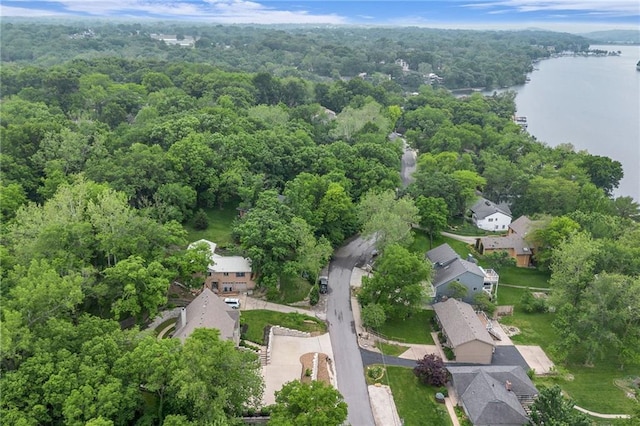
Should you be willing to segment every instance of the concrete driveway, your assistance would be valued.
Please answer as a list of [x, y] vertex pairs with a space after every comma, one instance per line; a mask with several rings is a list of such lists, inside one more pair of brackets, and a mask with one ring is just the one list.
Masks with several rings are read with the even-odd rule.
[[[271, 362], [267, 365], [262, 367], [262, 371], [265, 382], [265, 390], [263, 398], [263, 405], [269, 405], [275, 403], [275, 392], [281, 389], [284, 384], [291, 381], [300, 379], [302, 374], [302, 365], [300, 361], [300, 357], [305, 354], [315, 352], [326, 354], [333, 360], [334, 356], [330, 338], [328, 332], [322, 335], [313, 337], [297, 337], [274, 335], [271, 342]], [[337, 387], [335, 376], [335, 371], [331, 372], [333, 385]]]
[[540, 346], [532, 346], [516, 345], [516, 347], [531, 369], [535, 370], [536, 375], [542, 375], [549, 374], [554, 366], [553, 362], [547, 356]]

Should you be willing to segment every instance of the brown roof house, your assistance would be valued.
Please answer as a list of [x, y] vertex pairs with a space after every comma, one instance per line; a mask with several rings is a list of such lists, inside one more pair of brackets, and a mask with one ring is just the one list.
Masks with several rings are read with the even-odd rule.
[[529, 424], [528, 411], [531, 404], [538, 395], [537, 390], [521, 366], [449, 366], [448, 368], [459, 405], [464, 409], [465, 413], [474, 426], [520, 426]]
[[176, 329], [172, 336], [183, 341], [197, 328], [211, 328], [219, 330], [220, 334], [220, 339], [233, 341], [237, 347], [240, 340], [240, 311], [232, 308], [228, 305], [208, 288], [204, 288], [202, 292], [186, 307], [182, 308], [176, 324]]
[[189, 249], [198, 244], [203, 243], [208, 245], [212, 254], [205, 282], [206, 287], [218, 293], [235, 293], [244, 292], [255, 288], [255, 283], [252, 271], [251, 260], [241, 256], [223, 256], [216, 252], [217, 244], [207, 240], [202, 239], [188, 245]]
[[531, 232], [538, 226], [540, 222], [531, 220], [526, 216], [521, 216], [509, 225], [507, 236], [491, 237], [484, 237], [476, 239], [476, 249], [482, 254], [489, 254], [495, 252], [505, 251], [516, 260], [516, 266], [521, 267], [528, 267], [532, 265], [535, 248], [528, 238]]
[[452, 295], [452, 291], [449, 286], [454, 282], [464, 285], [467, 289], [467, 294], [465, 300], [471, 302], [476, 294], [484, 291], [491, 296], [495, 293], [498, 285], [499, 277], [495, 271], [491, 269], [485, 269], [481, 267], [470, 257], [467, 259], [461, 259], [459, 255], [446, 243], [426, 252], [426, 258], [432, 263], [434, 274], [432, 284], [435, 289], [435, 301], [442, 300]]
[[446, 339], [445, 345], [449, 346], [453, 350], [456, 362], [480, 364], [491, 364], [494, 348], [494, 341], [474, 310], [471, 305], [454, 299], [448, 299], [447, 301], [434, 304], [433, 306], [437, 320]]

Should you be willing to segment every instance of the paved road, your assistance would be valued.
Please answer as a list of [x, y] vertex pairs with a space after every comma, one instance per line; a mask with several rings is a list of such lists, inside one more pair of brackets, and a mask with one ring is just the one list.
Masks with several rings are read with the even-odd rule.
[[403, 143], [404, 151], [401, 162], [401, 176], [404, 189], [405, 188], [414, 181], [413, 174], [416, 170], [416, 164], [417, 152], [408, 146], [405, 139], [402, 138]]
[[329, 296], [327, 308], [327, 318], [337, 376], [338, 388], [348, 405], [348, 423], [353, 426], [370, 426], [375, 424], [369, 399], [368, 392], [364, 376], [363, 364], [358, 345], [350, 299], [350, 278], [353, 267], [363, 263], [373, 248], [373, 244], [360, 238], [349, 240], [346, 245], [337, 250], [331, 263], [329, 275]]
[[393, 356], [384, 355], [380, 353], [371, 351], [364, 349], [360, 349], [362, 360], [364, 365], [380, 364], [396, 366], [409, 367], [413, 368], [417, 365], [416, 360], [401, 358]]

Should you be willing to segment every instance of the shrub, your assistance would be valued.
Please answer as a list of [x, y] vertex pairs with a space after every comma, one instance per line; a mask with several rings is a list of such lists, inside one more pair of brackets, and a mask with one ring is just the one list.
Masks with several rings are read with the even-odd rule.
[[488, 316], [492, 316], [496, 309], [496, 305], [491, 300], [488, 294], [483, 291], [479, 293], [474, 296], [474, 303], [477, 309], [486, 312]]
[[448, 347], [444, 347], [443, 350], [444, 353], [448, 361], [449, 360], [453, 360], [455, 359], [455, 355], [452, 349]]
[[311, 289], [309, 297], [309, 302], [311, 306], [315, 306], [319, 301], [320, 296], [319, 295], [319, 290], [317, 286], [315, 286]]
[[386, 321], [386, 315], [381, 305], [375, 304], [370, 304], [363, 307], [361, 312], [363, 324], [365, 325], [365, 327], [376, 329], [382, 326]]
[[423, 359], [417, 361], [417, 365], [413, 370], [414, 373], [423, 384], [434, 386], [444, 386], [448, 380], [448, 372], [443, 361], [439, 356], [432, 354], [426, 354]]
[[523, 294], [520, 303], [524, 312], [529, 313], [543, 313], [548, 310], [546, 302], [544, 299], [534, 297], [531, 291], [527, 289]]
[[193, 225], [196, 230], [204, 230], [208, 228], [208, 217], [206, 213], [203, 209], [199, 209], [195, 214], [193, 220]]

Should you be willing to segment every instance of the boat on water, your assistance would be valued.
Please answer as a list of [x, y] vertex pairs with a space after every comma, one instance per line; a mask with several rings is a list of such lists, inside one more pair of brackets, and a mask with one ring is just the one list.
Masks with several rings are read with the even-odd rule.
[[636, 68], [639, 72], [640, 70], [640, 61], [638, 61], [636, 65]]

